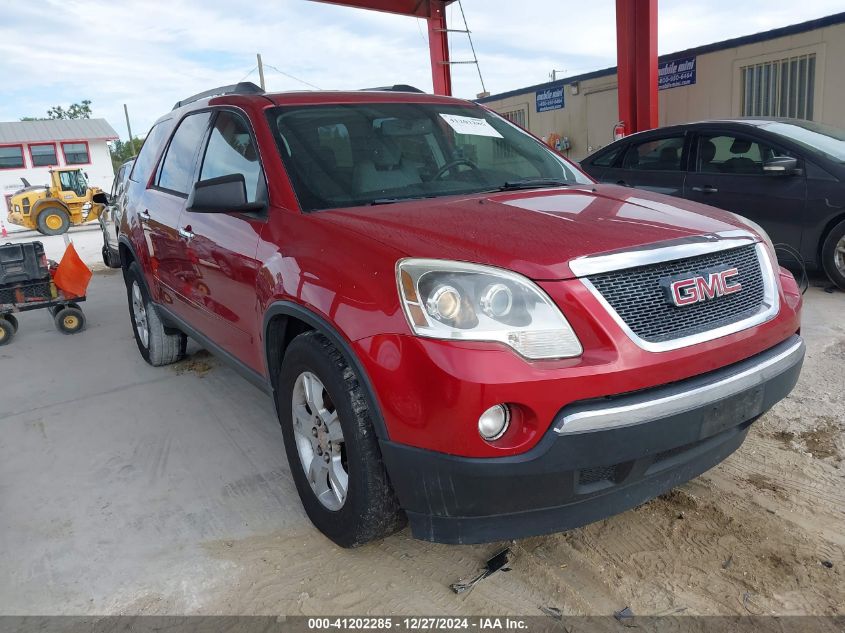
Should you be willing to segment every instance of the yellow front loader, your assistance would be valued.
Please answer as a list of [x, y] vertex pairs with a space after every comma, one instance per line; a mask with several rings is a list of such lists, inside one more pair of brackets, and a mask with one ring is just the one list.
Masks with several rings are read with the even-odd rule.
[[103, 191], [98, 187], [89, 187], [83, 170], [78, 168], [50, 169], [50, 185], [32, 186], [23, 178], [24, 188], [12, 195], [9, 202], [8, 222], [34, 230], [46, 235], [59, 235], [65, 233], [69, 227], [97, 219], [106, 206], [93, 202], [93, 196]]

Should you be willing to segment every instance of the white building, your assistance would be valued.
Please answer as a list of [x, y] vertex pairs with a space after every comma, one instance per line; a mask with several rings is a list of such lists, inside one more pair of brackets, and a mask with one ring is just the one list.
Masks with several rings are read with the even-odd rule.
[[[51, 167], [79, 166], [86, 172], [90, 185], [110, 190], [114, 174], [107, 142], [118, 138], [117, 132], [103, 119], [75, 119], [71, 120], [47, 120], [8, 122], [0, 122], [0, 206], [0, 220], [5, 220], [8, 209], [8, 198], [23, 186], [21, 178], [25, 178], [32, 185], [49, 184], [49, 171]], [[9, 230], [16, 228], [6, 225]]]

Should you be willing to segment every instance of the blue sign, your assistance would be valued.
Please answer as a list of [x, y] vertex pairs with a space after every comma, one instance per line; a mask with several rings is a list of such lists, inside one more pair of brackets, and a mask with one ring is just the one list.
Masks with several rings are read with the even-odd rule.
[[536, 108], [537, 112], [543, 112], [564, 108], [564, 88], [562, 87], [552, 88], [536, 91]]
[[659, 63], [658, 68], [658, 89], [660, 90], [696, 84], [696, 57], [691, 57]]

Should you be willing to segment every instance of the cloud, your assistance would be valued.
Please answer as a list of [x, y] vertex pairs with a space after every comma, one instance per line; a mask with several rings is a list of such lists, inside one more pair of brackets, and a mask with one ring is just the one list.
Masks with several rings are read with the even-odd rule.
[[[255, 52], [262, 52], [265, 63], [322, 88], [349, 89], [406, 82], [430, 91], [431, 83], [425, 22], [411, 18], [298, 0], [256, 0], [238, 3], [222, 0], [5, 0], [0, 28], [0, 72], [5, 88], [0, 107], [0, 121], [43, 114], [51, 106], [91, 98], [96, 116], [104, 116], [125, 137], [122, 104], [128, 104], [136, 133], [142, 133], [177, 100], [194, 93], [247, 78], [257, 82]], [[576, 74], [616, 64], [614, 2], [607, 1], [589, 4], [559, 0], [463, 0], [487, 88], [494, 93], [544, 81], [552, 69]], [[800, 4], [785, 0], [747, 0], [743, 13], [737, 16], [736, 3], [725, 0], [660, 0], [659, 50], [664, 53], [834, 13], [838, 2], [822, 0]], [[473, 97], [482, 89], [475, 66], [459, 65], [452, 68], [456, 96]], [[299, 90], [307, 87], [269, 67], [265, 76], [270, 90]], [[471, 59], [467, 37], [455, 32], [451, 37], [453, 60]], [[450, 27], [463, 28], [457, 4], [449, 8]]]

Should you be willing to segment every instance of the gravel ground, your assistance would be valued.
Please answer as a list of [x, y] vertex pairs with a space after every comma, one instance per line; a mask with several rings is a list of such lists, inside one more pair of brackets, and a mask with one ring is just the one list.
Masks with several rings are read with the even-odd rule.
[[[809, 347], [805, 368], [795, 392], [754, 425], [744, 446], [721, 465], [667, 495], [622, 514], [568, 533], [482, 546], [444, 546], [413, 540], [407, 531], [354, 551], [339, 550], [312, 528], [297, 499], [270, 400], [202, 350], [192, 346], [188, 360], [169, 368], [152, 369], [141, 360], [132, 340], [121, 275], [99, 268], [84, 306], [89, 329], [71, 338], [58, 334], [43, 311], [22, 314], [19, 336], [0, 352], [0, 570], [0, 614], [495, 614], [540, 615], [550, 607], [567, 614], [610, 614], [628, 605], [637, 614], [832, 614], [845, 612], [845, 372], [845, 294], [812, 287], [805, 297], [803, 334]], [[453, 595], [448, 584], [473, 575], [486, 558], [507, 544], [517, 554], [510, 573], [491, 576], [468, 594]], [[70, 236], [87, 262], [99, 263], [99, 232], [76, 228]], [[45, 238], [49, 256], [59, 259], [63, 238]]]

